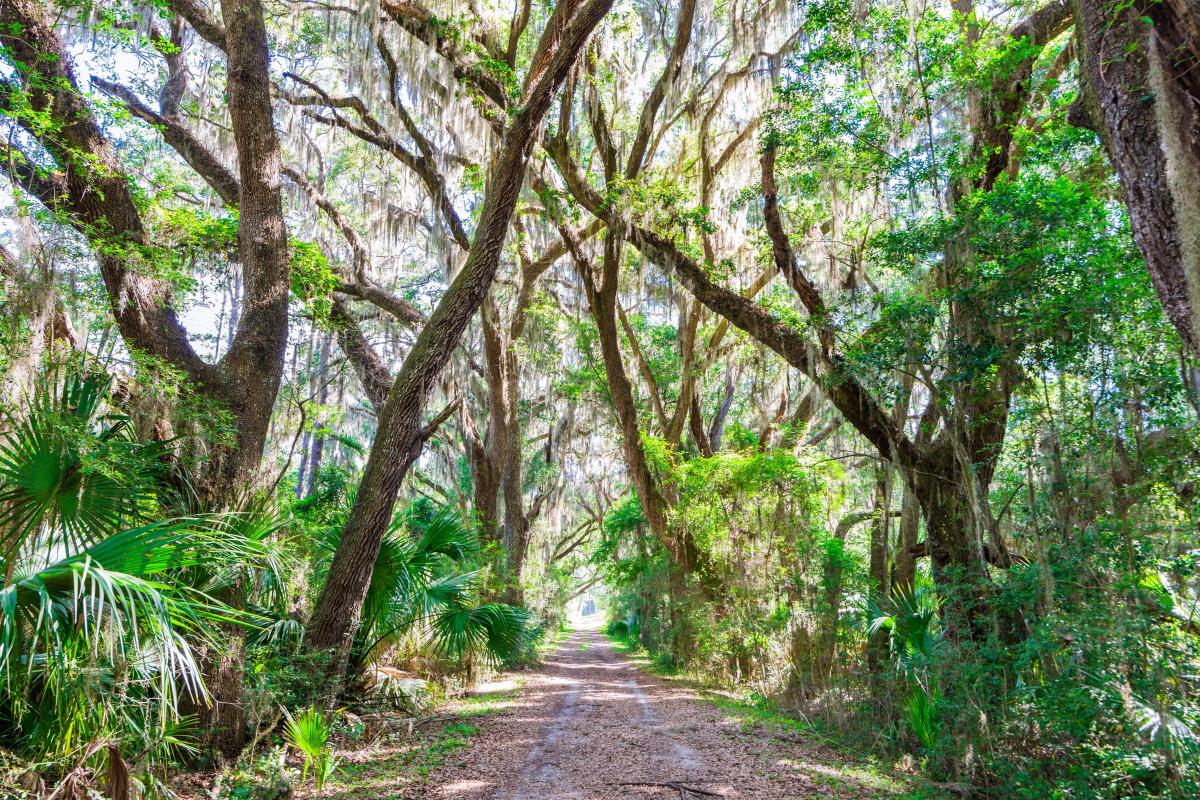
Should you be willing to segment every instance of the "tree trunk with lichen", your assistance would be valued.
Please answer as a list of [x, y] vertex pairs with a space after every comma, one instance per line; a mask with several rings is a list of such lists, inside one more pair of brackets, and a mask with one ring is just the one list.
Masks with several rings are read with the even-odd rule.
[[1099, 132], [1122, 184], [1135, 240], [1144, 255], [1152, 281], [1169, 318], [1192, 351], [1200, 354], [1200, 228], [1195, 221], [1200, 218], [1200, 6], [1187, 0], [1120, 4], [1105, 0], [1073, 0], [1083, 84], [1082, 102], [1073, 112], [1072, 121]]

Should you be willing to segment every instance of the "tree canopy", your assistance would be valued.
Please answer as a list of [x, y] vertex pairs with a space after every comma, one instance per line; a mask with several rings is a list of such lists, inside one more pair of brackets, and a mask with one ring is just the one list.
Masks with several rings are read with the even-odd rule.
[[323, 787], [336, 768], [326, 749], [332, 708], [381, 701], [414, 710], [433, 684], [528, 660], [583, 596], [598, 594], [614, 633], [708, 682], [742, 692], [887, 759], [912, 758], [924, 776], [987, 796], [1188, 797], [1200, 793], [1200, 539], [1200, 239], [1200, 10], [1189, 0], [854, 1], [411, 0], [0, 0], [0, 391], [0, 744], [30, 795], [104, 777], [111, 797], [127, 797], [130, 769], [152, 793], [177, 766], [252, 753], [279, 729]]

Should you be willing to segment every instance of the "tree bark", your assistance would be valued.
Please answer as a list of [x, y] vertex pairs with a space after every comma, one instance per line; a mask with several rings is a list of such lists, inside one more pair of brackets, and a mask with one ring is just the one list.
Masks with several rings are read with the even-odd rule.
[[[198, 479], [201, 498], [209, 507], [224, 507], [257, 470], [282, 372], [286, 335], [289, 265], [278, 179], [279, 156], [269, 96], [268, 50], [260, 2], [230, 3], [225, 17], [238, 32], [237, 45], [229, 57], [229, 97], [241, 184], [213, 158], [193, 152], [188, 159], [227, 202], [234, 186], [240, 207], [239, 248], [244, 274], [242, 309], [230, 349], [216, 365], [207, 363], [194, 351], [174, 309], [169, 285], [129, 267], [137, 259], [155, 257], [126, 175], [112, 147], [79, 90], [72, 63], [62, 41], [36, 0], [13, 0], [0, 6], [0, 41], [27, 70], [26, 86], [0, 86], [0, 110], [12, 111], [12, 93], [24, 89], [34, 110], [48, 114], [57, 124], [47, 129], [31, 130], [57, 162], [62, 177], [49, 180], [19, 174], [12, 176], [49, 207], [68, 212], [72, 224], [92, 243], [118, 328], [129, 348], [158, 358], [185, 372], [201, 392], [229, 411], [237, 427], [234, 446], [217, 448]], [[183, 140], [172, 138], [168, 142], [184, 148]], [[18, 115], [17, 122], [25, 126], [30, 121]]]
[[[228, 98], [240, 174], [238, 243], [243, 270], [243, 308], [230, 350], [215, 366], [205, 363], [194, 350], [173, 308], [170, 285], [130, 269], [128, 261], [155, 256], [121, 163], [80, 92], [66, 48], [36, 0], [10, 0], [0, 5], [0, 42], [26, 69], [24, 90], [33, 109], [48, 114], [57, 125], [30, 131], [54, 158], [63, 177], [49, 181], [13, 175], [47, 206], [68, 212], [72, 223], [93, 245], [115, 319], [129, 349], [152, 355], [185, 372], [204, 395], [218, 402], [236, 423], [235, 443], [215, 447], [196, 484], [202, 503], [211, 508], [227, 508], [250, 484], [260, 461], [283, 369], [290, 267], [279, 182], [279, 157], [270, 98], [269, 54], [261, 3], [256, 0], [224, 0], [222, 8], [230, 32]], [[241, 699], [244, 633], [231, 628], [229, 646], [208, 662], [207, 678], [214, 704], [202, 714], [201, 724], [212, 732], [209, 746], [229, 756], [240, 751], [245, 735]], [[0, 86], [0, 110], [10, 111], [17, 86]], [[18, 115], [17, 122], [28, 127], [29, 120]]]
[[[227, 33], [228, 101], [240, 179], [238, 245], [243, 274], [241, 315], [230, 350], [218, 366], [222, 400], [238, 423], [236, 446], [216, 449], [201, 488], [205, 502], [219, 509], [242, 500], [258, 469], [283, 371], [287, 342], [287, 320], [290, 283], [290, 258], [282, 205], [279, 146], [274, 124], [270, 92], [269, 50], [262, 3], [258, 0], [221, 0]], [[227, 639], [219, 653], [210, 654], [210, 669], [205, 672], [213, 702], [200, 721], [209, 731], [209, 746], [231, 759], [244, 747], [246, 733], [243, 701], [246, 629], [239, 625], [224, 626]], [[222, 598], [236, 608], [245, 602], [245, 584], [240, 580]]]
[[[890, 595], [889, 548], [890, 511], [889, 505], [891, 489], [890, 465], [877, 465], [876, 470], [876, 478], [874, 490], [874, 517], [871, 529], [869, 558], [870, 594], [879, 604]], [[881, 630], [868, 639], [868, 662], [873, 669], [884, 663], [886, 656], [886, 638]]]
[[17, 99], [12, 95], [24, 90], [33, 111], [48, 114], [56, 124], [44, 130], [33, 130], [24, 116], [15, 119], [53, 155], [61, 172], [61, 179], [11, 176], [50, 208], [68, 212], [72, 225], [94, 244], [101, 275], [118, 328], [130, 348], [157, 356], [186, 370], [194, 380], [211, 381], [213, 371], [194, 351], [170, 301], [170, 288], [164, 283], [130, 269], [116, 252], [129, 246], [135, 255], [151, 246], [124, 173], [114, 151], [79, 90], [71, 58], [38, 0], [6, 0], [0, 7], [0, 41], [15, 63], [23, 65], [26, 85], [0, 84], [0, 111], [10, 114]]
[[[331, 335], [325, 332], [320, 338], [319, 362], [315, 378], [316, 382], [316, 399], [318, 404], [323, 407], [328, 403], [328, 390], [329, 378], [328, 371], [331, 343]], [[317, 418], [311, 444], [311, 454], [308, 465], [309, 472], [306, 490], [306, 496], [312, 495], [316, 488], [319, 478], [319, 473], [323, 457], [325, 438], [321, 433], [322, 422]]]
[[485, 366], [488, 383], [488, 430], [484, 441], [487, 448], [486, 459], [490, 469], [494, 474], [483, 489], [491, 494], [485, 500], [485, 509], [494, 515], [498, 506], [496, 492], [502, 493], [504, 506], [502, 534], [502, 573], [505, 579], [504, 596], [507, 602], [518, 604], [522, 602], [521, 575], [527, 544], [528, 521], [524, 507], [523, 474], [523, 438], [518, 412], [518, 367], [513, 341], [504, 329], [494, 299], [490, 299], [484, 306], [481, 313], [484, 344]]
[[916, 559], [913, 550], [917, 545], [920, 522], [920, 509], [915, 496], [909, 486], [904, 484], [898, 540], [890, 583], [892, 589], [907, 589], [913, 586], [916, 576]]
[[290, 258], [282, 205], [279, 146], [274, 124], [270, 90], [269, 49], [261, 0], [221, 0], [227, 34], [228, 104], [237, 149], [240, 182], [238, 243], [243, 272], [243, 301], [240, 319], [231, 349], [220, 366], [229, 408], [239, 422], [239, 439], [237, 451], [226, 455], [215, 476], [212, 497], [220, 502], [257, 471], [282, 375], [287, 341], [287, 320], [290, 283]]
[[312, 651], [326, 651], [330, 659], [328, 675], [333, 686], [340, 684], [347, 654], [360, 621], [361, 608], [384, 533], [389, 525], [400, 484], [421, 449], [421, 420], [428, 395], [473, 315], [478, 311], [493, 281], [534, 140], [553, 97], [597, 24], [607, 12], [612, 0], [590, 0], [586, 2], [565, 2], [557, 4], [532, 60], [519, 109], [513, 113], [489, 173], [489, 181], [478, 227], [464, 266], [445, 293], [403, 363], [379, 417], [378, 431], [355, 501], [308, 628], [307, 647]]
[[602, 273], [598, 287], [590, 274], [584, 276], [593, 318], [598, 330], [598, 340], [610, 396], [622, 435], [622, 443], [626, 464], [643, 512], [651, 531], [667, 548], [674, 559], [684, 561], [687, 569], [693, 560], [669, 535], [667, 521], [667, 504], [650, 469], [642, 443], [633, 391], [620, 350], [617, 320], [617, 295], [621, 242], [611, 231], [605, 235]]
[[1104, 0], [1073, 0], [1088, 126], [1099, 131], [1122, 184], [1135, 238], [1145, 258], [1152, 281], [1169, 318], [1193, 353], [1200, 353], [1200, 227], [1200, 133], [1200, 7], [1187, 0], [1119, 4]]

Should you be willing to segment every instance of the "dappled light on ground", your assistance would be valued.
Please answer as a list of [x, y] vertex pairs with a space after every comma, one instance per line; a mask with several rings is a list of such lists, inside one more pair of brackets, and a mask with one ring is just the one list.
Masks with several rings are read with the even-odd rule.
[[620, 652], [602, 636], [592, 630], [574, 632], [526, 683], [521, 697], [504, 712], [479, 721], [480, 733], [430, 776], [429, 784], [414, 796], [427, 800], [542, 800], [596, 800], [626, 797], [678, 797], [680, 785], [729, 798], [887, 797], [904, 794], [904, 784], [864, 766], [845, 764], [845, 758], [817, 744], [778, 739], [768, 731], [745, 727], [738, 719], [701, 700], [688, 686], [654, 677], [640, 670], [637, 660]]

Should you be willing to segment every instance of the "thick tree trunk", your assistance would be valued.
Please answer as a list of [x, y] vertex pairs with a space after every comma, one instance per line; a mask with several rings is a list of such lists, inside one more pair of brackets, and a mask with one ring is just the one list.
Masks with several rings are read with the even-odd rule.
[[[945, 464], [945, 469], [937, 473], [931, 472], [917, 477], [913, 489], [919, 500], [926, 521], [928, 554], [931, 560], [934, 581], [946, 603], [945, 612], [947, 635], [953, 638], [986, 639], [992, 628], [988, 618], [994, 587], [987, 572], [981, 543], [976, 532], [966, 483], [951, 464]], [[943, 461], [953, 460], [948, 453]]]
[[329, 675], [334, 685], [340, 683], [382, 538], [388, 528], [401, 482], [422, 447], [422, 418], [428, 393], [453, 352], [472, 316], [478, 311], [494, 279], [511, 218], [524, 177], [530, 150], [552, 99], [594, 28], [611, 6], [611, 0], [591, 0], [585, 3], [565, 2], [557, 4], [534, 56], [519, 109], [513, 113], [491, 169], [480, 221], [466, 263], [447, 290], [403, 363], [379, 418], [377, 435], [352, 509], [308, 628], [307, 648], [329, 654]]
[[288, 296], [290, 288], [290, 257], [282, 207], [279, 146], [274, 125], [270, 91], [269, 51], [262, 3], [258, 0], [221, 0], [227, 33], [228, 91], [229, 111], [238, 153], [240, 183], [238, 244], [243, 271], [243, 302], [239, 325], [230, 351], [219, 366], [225, 399], [238, 422], [237, 449], [218, 460], [210, 495], [216, 504], [241, 491], [258, 468], [283, 370], [287, 339]]
[[473, 485], [473, 504], [476, 521], [479, 526], [481, 543], [487, 545], [501, 543], [498, 500], [501, 480], [499, 465], [495, 463], [483, 440], [468, 441], [470, 465]]
[[[244, 501], [259, 467], [286, 355], [290, 259], [282, 206], [279, 147], [274, 124], [270, 93], [269, 51], [262, 4], [257, 0], [221, 0], [227, 34], [228, 92], [229, 110], [237, 150], [240, 181], [238, 242], [243, 272], [243, 304], [231, 348], [218, 367], [217, 392], [237, 422], [236, 443], [230, 448], [218, 448], [200, 483], [203, 502], [213, 508], [227, 508]], [[218, 653], [210, 654], [205, 677], [213, 703], [201, 714], [201, 727], [207, 729], [207, 747], [231, 759], [245, 746], [246, 722], [243, 701], [246, 630], [241, 626], [225, 626], [226, 639]], [[235, 608], [245, 603], [245, 584], [240, 580], [221, 597]]]
[[[223, 0], [222, 9], [228, 32], [220, 31], [221, 47], [228, 38], [228, 98], [239, 168], [239, 252], [243, 270], [243, 307], [230, 349], [217, 365], [206, 364], [195, 352], [173, 308], [170, 285], [129, 268], [125, 252], [152, 254], [152, 246], [120, 161], [78, 88], [69, 54], [37, 0], [7, 0], [0, 4], [0, 43], [37, 78], [25, 88], [32, 108], [49, 114], [58, 124], [47, 130], [30, 131], [57, 161], [60, 171], [48, 177], [32, 174], [12, 175], [49, 207], [70, 213], [72, 222], [96, 247], [98, 263], [116, 322], [129, 349], [146, 352], [185, 372], [202, 393], [226, 409], [236, 424], [235, 444], [217, 446], [196, 480], [202, 504], [213, 509], [228, 508], [250, 485], [260, 461], [282, 372], [286, 342], [290, 260], [280, 198], [279, 157], [270, 96], [269, 56], [262, 6], [258, 0]], [[237, 654], [244, 631], [232, 629], [230, 646], [207, 680], [215, 703], [201, 723], [214, 731], [211, 747], [229, 756], [239, 751], [245, 734], [241, 703], [242, 658]], [[226, 199], [237, 181], [221, 168], [220, 181], [204, 175]], [[0, 111], [13, 101], [9, 86], [0, 92]], [[221, 167], [214, 159], [206, 167]]]
[[[241, 752], [246, 740], [246, 713], [244, 703], [246, 648], [246, 630], [241, 625], [221, 625], [223, 636], [219, 646], [204, 648], [200, 654], [201, 667], [210, 697], [209, 703], [183, 709], [187, 713], [195, 713], [200, 731], [203, 756], [219, 755], [227, 759], [233, 759]], [[218, 595], [218, 599], [235, 608], [242, 608], [245, 603], [246, 585], [240, 578], [236, 583]]]
[[1079, 53], [1085, 88], [1083, 123], [1099, 131], [1122, 184], [1135, 238], [1145, 258], [1150, 275], [1168, 316], [1192, 351], [1200, 353], [1200, 230], [1195, 221], [1200, 218], [1200, 58], [1200, 7], [1187, 0], [1156, 2], [1115, 3], [1110, 0], [1074, 0]]

